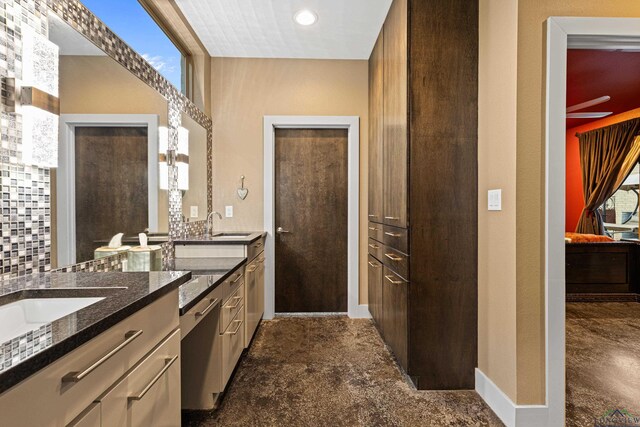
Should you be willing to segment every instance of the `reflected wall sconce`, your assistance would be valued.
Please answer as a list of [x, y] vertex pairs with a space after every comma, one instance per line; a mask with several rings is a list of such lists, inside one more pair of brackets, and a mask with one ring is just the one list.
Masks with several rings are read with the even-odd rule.
[[159, 171], [160, 189], [165, 190], [169, 190], [168, 166], [176, 166], [178, 169], [178, 189], [185, 191], [189, 189], [189, 132], [186, 128], [178, 127], [178, 150], [168, 150], [168, 127], [159, 127]]
[[15, 113], [21, 116], [22, 139], [22, 164], [54, 168], [58, 165], [58, 134], [60, 106], [58, 81], [59, 77], [58, 59], [59, 47], [30, 27], [24, 26], [22, 30], [22, 78], [6, 77], [2, 79], [2, 88], [3, 108], [6, 113]]

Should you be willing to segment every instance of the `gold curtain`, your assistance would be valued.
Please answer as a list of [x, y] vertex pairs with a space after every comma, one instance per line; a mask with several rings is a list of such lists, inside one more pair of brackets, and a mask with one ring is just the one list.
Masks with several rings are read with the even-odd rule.
[[610, 198], [620, 186], [629, 174], [640, 157], [640, 118], [593, 130], [579, 135], [579, 140], [583, 187], [585, 200], [585, 207], [577, 224], [576, 233], [604, 235], [604, 229], [602, 216], [598, 208]]

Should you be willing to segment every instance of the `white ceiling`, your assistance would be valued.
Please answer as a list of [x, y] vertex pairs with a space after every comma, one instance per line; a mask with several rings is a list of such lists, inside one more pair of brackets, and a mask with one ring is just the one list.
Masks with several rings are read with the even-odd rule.
[[[176, 0], [179, 7], [211, 55], [218, 57], [345, 59], [368, 59], [389, 9], [392, 0]], [[318, 20], [313, 26], [301, 27], [293, 19], [294, 14], [301, 9], [309, 9], [317, 14]]]
[[63, 56], [67, 55], [88, 56], [106, 56], [106, 54], [81, 34], [75, 30], [54, 13], [49, 13], [49, 40], [59, 46], [59, 55]]

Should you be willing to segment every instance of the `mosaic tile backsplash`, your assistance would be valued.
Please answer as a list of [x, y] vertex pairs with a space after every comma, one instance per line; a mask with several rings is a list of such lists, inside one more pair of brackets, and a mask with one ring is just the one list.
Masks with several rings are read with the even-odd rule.
[[[22, 48], [23, 32], [33, 31], [46, 37], [48, 33], [48, 13], [54, 12], [131, 72], [166, 98], [169, 105], [170, 149], [177, 149], [177, 129], [181, 124], [181, 112], [185, 112], [207, 130], [208, 174], [208, 211], [212, 211], [212, 121], [163, 77], [146, 61], [118, 37], [77, 0], [0, 0], [0, 77], [22, 78], [23, 60]], [[22, 118], [19, 114], [0, 111], [0, 179], [2, 222], [0, 229], [0, 279], [51, 271], [51, 182], [49, 169], [24, 164], [22, 144]], [[177, 188], [177, 171], [170, 169], [169, 211], [169, 240], [184, 234], [201, 234], [202, 224], [182, 224], [180, 192]], [[115, 256], [62, 268], [55, 271], [103, 271], [122, 270], [122, 256]], [[173, 245], [163, 245], [163, 262], [170, 262], [173, 255]], [[3, 84], [0, 90], [6, 96], [7, 89]]]

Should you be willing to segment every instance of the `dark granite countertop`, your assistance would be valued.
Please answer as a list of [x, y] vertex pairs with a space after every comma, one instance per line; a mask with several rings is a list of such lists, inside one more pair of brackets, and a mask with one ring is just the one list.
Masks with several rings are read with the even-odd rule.
[[[217, 232], [210, 236], [206, 235], [175, 239], [174, 244], [189, 245], [209, 245], [213, 244], [218, 245], [228, 245], [232, 244], [237, 245], [239, 244], [248, 245], [266, 236], [267, 232], [248, 232]], [[246, 236], [235, 238], [229, 238], [223, 236], [225, 235], [235, 235], [237, 234], [249, 234]]]
[[246, 263], [246, 258], [176, 258], [175, 263], [175, 269], [191, 271], [195, 277], [202, 276], [197, 280], [193, 280], [180, 286], [179, 297], [179, 305], [180, 315], [184, 314], [236, 271]]
[[0, 283], [0, 306], [26, 298], [61, 297], [103, 297], [105, 298], [78, 311], [0, 344], [0, 394], [98, 335], [134, 313], [190, 280], [192, 276], [190, 272], [173, 271], [169, 272], [133, 273], [113, 272], [103, 273], [89, 272], [67, 273], [46, 273], [25, 277], [5, 280]]

